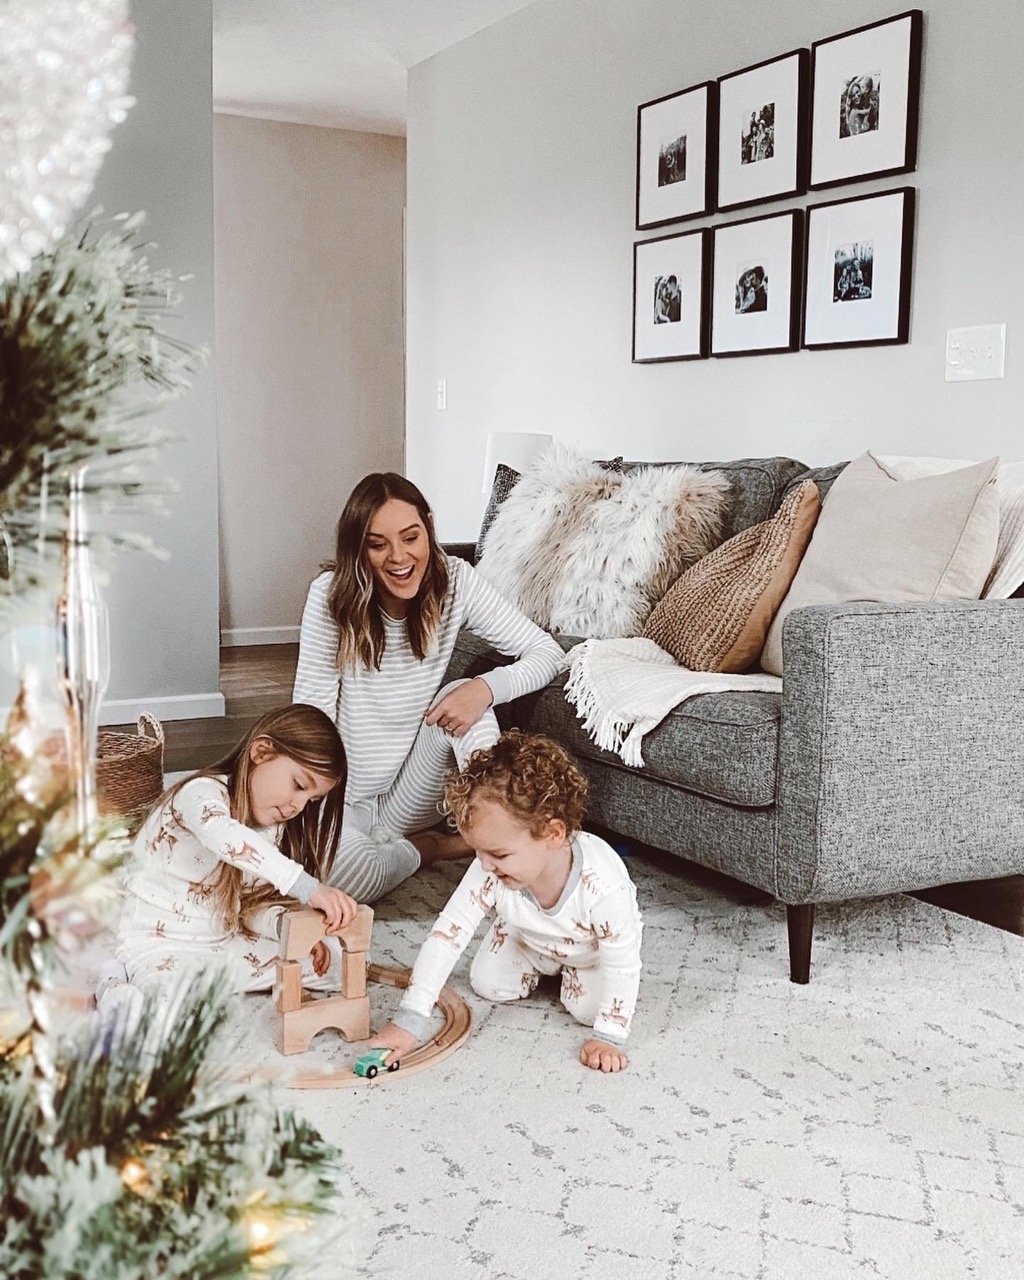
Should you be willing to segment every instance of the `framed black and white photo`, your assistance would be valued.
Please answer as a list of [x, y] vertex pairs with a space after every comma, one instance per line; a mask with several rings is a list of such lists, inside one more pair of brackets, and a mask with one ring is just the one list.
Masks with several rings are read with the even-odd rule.
[[641, 230], [704, 215], [712, 211], [714, 194], [715, 125], [717, 120], [717, 84], [706, 82], [639, 106], [637, 115], [636, 228]]
[[710, 234], [706, 229], [639, 242], [634, 245], [633, 316], [633, 363], [646, 363], [703, 358], [707, 356], [707, 288], [710, 242]]
[[802, 261], [802, 212], [794, 210], [714, 227], [712, 250], [712, 309], [710, 351], [712, 357], [792, 351], [797, 349], [799, 321], [799, 278]]
[[717, 208], [724, 211], [797, 194], [806, 191], [807, 139], [806, 133], [809, 56], [807, 49], [800, 49], [723, 77], [719, 81], [718, 178]]
[[812, 106], [810, 188], [821, 189], [851, 181], [909, 172], [916, 166], [921, 59], [922, 10], [908, 12], [812, 44]]
[[804, 320], [802, 345], [807, 348], [827, 348], [908, 342], [915, 193], [913, 188], [901, 188], [894, 191], [810, 206], [807, 219]]

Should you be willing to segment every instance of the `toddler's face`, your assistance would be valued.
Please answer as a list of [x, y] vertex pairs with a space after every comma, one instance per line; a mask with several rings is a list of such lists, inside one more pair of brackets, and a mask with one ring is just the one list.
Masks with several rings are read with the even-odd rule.
[[249, 800], [253, 823], [262, 828], [284, 822], [300, 813], [309, 801], [319, 801], [334, 787], [335, 780], [312, 772], [284, 755], [266, 755], [266, 740], [258, 740], [252, 745], [251, 754], [254, 764], [249, 776]]
[[495, 801], [481, 797], [474, 800], [469, 821], [460, 827], [461, 834], [475, 850], [483, 867], [512, 889], [534, 889], [545, 881], [551, 870], [553, 852], [566, 847], [567, 841], [564, 825], [552, 823], [553, 830], [541, 837], [535, 836], [528, 827]]

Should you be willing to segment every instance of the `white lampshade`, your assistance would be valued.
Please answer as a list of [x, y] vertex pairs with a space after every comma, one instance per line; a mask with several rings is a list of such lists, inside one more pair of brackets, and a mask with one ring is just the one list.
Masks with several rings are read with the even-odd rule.
[[482, 493], [490, 493], [498, 463], [503, 463], [521, 472], [532, 461], [555, 441], [551, 434], [516, 432], [499, 432], [488, 434], [482, 485]]

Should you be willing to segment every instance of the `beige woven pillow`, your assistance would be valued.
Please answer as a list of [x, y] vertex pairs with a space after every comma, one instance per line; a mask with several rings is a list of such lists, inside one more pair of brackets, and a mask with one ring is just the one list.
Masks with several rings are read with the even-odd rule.
[[757, 661], [773, 618], [794, 577], [820, 511], [821, 501], [816, 485], [808, 479], [795, 488], [772, 518], [745, 530], [706, 555], [678, 578], [651, 614], [643, 634], [668, 652], [682, 665], [694, 671], [743, 672]]

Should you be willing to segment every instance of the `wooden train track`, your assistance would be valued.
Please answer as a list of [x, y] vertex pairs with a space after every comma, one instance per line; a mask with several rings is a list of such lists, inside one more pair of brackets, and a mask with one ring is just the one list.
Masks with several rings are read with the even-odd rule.
[[[276, 1078], [284, 1087], [298, 1089], [327, 1089], [373, 1087], [389, 1085], [439, 1063], [456, 1051], [470, 1035], [472, 1015], [465, 1001], [449, 987], [444, 986], [436, 1004], [444, 1016], [444, 1025], [433, 1038], [404, 1057], [398, 1072], [383, 1071], [374, 1079], [356, 1076], [352, 1071], [306, 1072], [287, 1073]], [[367, 968], [368, 981], [401, 989], [408, 987], [410, 970], [370, 964]]]

